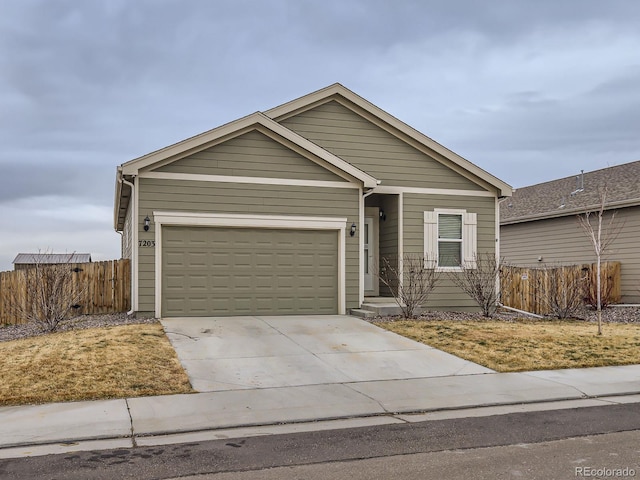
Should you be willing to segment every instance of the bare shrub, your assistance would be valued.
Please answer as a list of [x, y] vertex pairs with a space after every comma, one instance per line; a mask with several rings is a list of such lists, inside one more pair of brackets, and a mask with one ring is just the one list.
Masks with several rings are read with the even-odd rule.
[[583, 298], [584, 287], [589, 283], [587, 275], [575, 274], [575, 269], [558, 266], [546, 266], [541, 269], [542, 275], [536, 276], [536, 288], [540, 295], [539, 299], [546, 311], [554, 317], [562, 319], [575, 317], [584, 307]]
[[431, 293], [434, 289], [439, 279], [439, 274], [436, 270], [436, 262], [420, 255], [410, 254], [404, 254], [401, 265], [386, 258], [382, 258], [382, 269], [377, 275], [381, 282], [391, 291], [405, 318], [412, 319], [416, 318], [419, 308], [426, 303]]
[[480, 307], [484, 317], [491, 317], [496, 314], [500, 297], [500, 289], [501, 263], [492, 252], [486, 252], [483, 254], [476, 254], [473, 261], [464, 262], [460, 265], [461, 271], [457, 272], [449, 272], [449, 277], [453, 283], [473, 299], [476, 304]]
[[[85, 298], [87, 289], [74, 283], [75, 274], [69, 261], [65, 263], [49, 265], [41, 262], [38, 257], [34, 257], [34, 266], [24, 270], [24, 298], [15, 298], [12, 304], [13, 313], [27, 321], [37, 324], [43, 331], [50, 332], [55, 331], [59, 323], [66, 318]], [[73, 257], [71, 253], [69, 260]]]

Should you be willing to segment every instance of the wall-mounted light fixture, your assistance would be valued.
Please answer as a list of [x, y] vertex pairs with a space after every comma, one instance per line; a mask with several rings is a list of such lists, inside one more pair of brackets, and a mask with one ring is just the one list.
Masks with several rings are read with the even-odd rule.
[[144, 220], [144, 231], [148, 231], [150, 226], [150, 219], [147, 214]]
[[386, 215], [383, 209], [380, 209], [379, 212], [379, 216], [382, 221], [386, 221]]
[[356, 224], [354, 223], [353, 222], [350, 228], [350, 236], [353, 237], [355, 235], [356, 231]]

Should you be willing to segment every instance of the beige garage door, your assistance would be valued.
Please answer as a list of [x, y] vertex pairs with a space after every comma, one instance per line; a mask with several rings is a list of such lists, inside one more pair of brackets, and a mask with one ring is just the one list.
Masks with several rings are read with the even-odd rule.
[[336, 314], [338, 310], [338, 231], [284, 230], [252, 228], [183, 227], [162, 227], [162, 316], [201, 316], [263, 314]]

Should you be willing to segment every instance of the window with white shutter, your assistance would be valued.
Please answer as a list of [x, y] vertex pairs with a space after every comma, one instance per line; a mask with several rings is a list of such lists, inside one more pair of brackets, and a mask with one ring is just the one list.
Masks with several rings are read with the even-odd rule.
[[438, 269], [447, 270], [459, 270], [461, 264], [475, 268], [475, 262], [477, 251], [477, 214], [468, 212], [464, 210], [442, 209], [424, 212], [424, 252], [425, 258], [431, 261], [435, 260]]

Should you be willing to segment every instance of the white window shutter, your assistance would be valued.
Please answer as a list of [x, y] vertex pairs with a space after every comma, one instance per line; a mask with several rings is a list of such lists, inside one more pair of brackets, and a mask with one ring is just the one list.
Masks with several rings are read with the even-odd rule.
[[463, 258], [464, 264], [472, 268], [476, 268], [477, 248], [477, 214], [468, 212], [464, 214], [463, 223]]
[[[437, 223], [437, 213], [434, 211], [424, 211], [424, 252], [425, 268], [431, 268], [433, 264], [437, 265], [438, 240]], [[427, 263], [431, 263], [432, 265], [427, 265]]]

